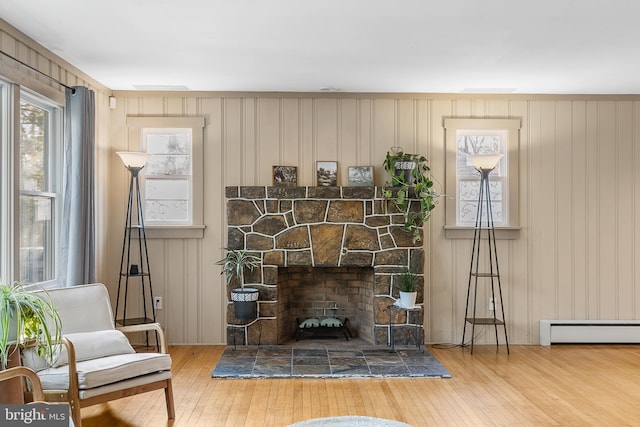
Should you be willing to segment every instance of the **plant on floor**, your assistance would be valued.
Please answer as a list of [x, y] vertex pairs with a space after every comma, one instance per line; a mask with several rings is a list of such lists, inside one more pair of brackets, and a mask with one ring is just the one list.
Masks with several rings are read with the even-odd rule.
[[[426, 157], [417, 154], [405, 153], [397, 147], [387, 152], [383, 165], [385, 171], [391, 175], [391, 182], [385, 183], [384, 198], [392, 202], [396, 209], [404, 216], [404, 228], [411, 232], [413, 243], [420, 241], [420, 228], [430, 218], [432, 210], [436, 207], [438, 194], [433, 188], [433, 182], [430, 177], [430, 170]], [[412, 208], [412, 199], [420, 203], [418, 208]]]
[[58, 313], [45, 291], [34, 293], [32, 287], [17, 283], [10, 285], [0, 283], [0, 363], [1, 369], [5, 369], [10, 356], [15, 352], [20, 344], [32, 345], [36, 347], [39, 355], [45, 358], [52, 365], [57, 357], [57, 348], [61, 339], [61, 321]]

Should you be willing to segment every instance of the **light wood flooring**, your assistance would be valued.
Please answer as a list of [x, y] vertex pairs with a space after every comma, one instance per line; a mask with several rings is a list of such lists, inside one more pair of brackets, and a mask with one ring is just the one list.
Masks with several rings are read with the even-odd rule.
[[82, 409], [84, 427], [163, 426], [189, 427], [204, 426], [286, 426], [292, 423], [311, 418], [345, 415], [363, 415], [397, 420], [416, 426], [611, 426], [640, 425], [640, 346], [511, 346], [511, 355], [507, 355], [504, 346], [476, 346], [472, 355], [464, 348], [429, 348], [453, 376], [449, 379], [401, 378], [375, 379], [211, 379], [210, 374], [224, 346], [170, 346], [173, 363], [173, 379], [176, 419], [170, 423], [166, 418], [163, 391], [156, 391]]

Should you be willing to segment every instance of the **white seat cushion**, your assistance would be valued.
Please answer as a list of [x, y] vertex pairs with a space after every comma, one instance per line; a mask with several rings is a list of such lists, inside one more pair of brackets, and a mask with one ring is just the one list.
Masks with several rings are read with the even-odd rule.
[[[144, 375], [161, 371], [169, 371], [171, 367], [171, 359], [168, 354], [154, 353], [136, 353], [132, 354], [123, 354], [110, 356], [78, 362], [77, 366], [79, 389], [89, 389]], [[44, 369], [38, 372], [44, 390], [62, 390], [68, 388], [68, 366]]]

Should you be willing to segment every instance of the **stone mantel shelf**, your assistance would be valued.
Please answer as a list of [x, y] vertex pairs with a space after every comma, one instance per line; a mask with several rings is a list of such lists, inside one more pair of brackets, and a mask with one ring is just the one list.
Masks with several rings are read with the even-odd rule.
[[264, 199], [351, 199], [363, 200], [383, 199], [383, 187], [377, 187], [317, 186], [281, 187], [267, 186], [228, 186], [225, 190], [227, 198]]

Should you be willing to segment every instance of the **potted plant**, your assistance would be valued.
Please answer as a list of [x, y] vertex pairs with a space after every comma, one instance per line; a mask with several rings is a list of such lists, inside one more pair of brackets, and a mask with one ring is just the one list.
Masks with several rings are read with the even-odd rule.
[[[32, 287], [17, 283], [11, 285], [0, 283], [0, 370], [19, 365], [19, 357], [18, 350], [20, 345], [27, 345], [36, 347], [38, 355], [44, 358], [46, 362], [52, 365], [58, 357], [57, 349], [62, 336], [61, 321], [57, 311], [45, 292], [34, 293]], [[21, 402], [22, 386], [19, 380], [3, 391], [2, 401]]]
[[[404, 227], [412, 233], [413, 244], [420, 240], [420, 227], [430, 218], [431, 212], [436, 206], [436, 199], [438, 195], [433, 188], [433, 183], [429, 174], [430, 169], [426, 157], [417, 154], [405, 153], [401, 149], [397, 148], [387, 152], [383, 165], [384, 169], [391, 175], [391, 182], [386, 183], [383, 195], [385, 199], [392, 201], [397, 210], [404, 216]], [[416, 208], [412, 207], [412, 199], [420, 205]]]
[[417, 289], [419, 285], [418, 275], [409, 269], [404, 271], [396, 276], [396, 284], [399, 290], [399, 304], [400, 306], [409, 308], [414, 307], [417, 295]]
[[251, 271], [260, 264], [261, 258], [244, 250], [238, 250], [226, 249], [226, 256], [217, 262], [217, 264], [223, 266], [221, 274], [226, 274], [226, 280], [228, 285], [232, 283], [234, 279], [240, 281], [240, 287], [231, 290], [231, 298], [234, 305], [234, 313], [236, 318], [241, 319], [251, 319], [255, 317], [257, 313], [258, 290], [254, 288], [245, 288], [244, 283], [244, 273], [245, 269]]

